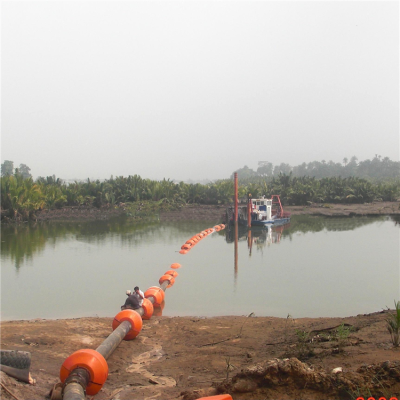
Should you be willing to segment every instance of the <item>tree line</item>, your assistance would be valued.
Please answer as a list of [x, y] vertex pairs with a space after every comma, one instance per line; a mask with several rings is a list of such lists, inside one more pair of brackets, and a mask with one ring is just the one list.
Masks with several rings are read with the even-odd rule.
[[271, 162], [265, 161], [259, 161], [257, 170], [255, 171], [246, 166], [238, 170], [238, 176], [244, 178], [259, 176], [277, 176], [280, 174], [291, 174], [295, 177], [301, 177], [305, 176], [312, 177], [319, 179], [330, 177], [341, 177], [343, 178], [356, 177], [372, 180], [388, 180], [400, 177], [400, 162], [393, 161], [386, 157], [382, 158], [380, 155], [376, 154], [372, 160], [367, 159], [359, 162], [356, 156], [349, 158], [344, 158], [342, 164], [331, 161], [326, 162], [325, 160], [306, 163], [304, 162], [301, 164], [293, 167], [286, 163], [282, 163], [274, 166]]
[[[159, 181], [144, 179], [137, 175], [125, 177], [121, 176], [102, 181], [98, 180], [68, 183], [55, 176], [41, 177], [35, 180], [21, 172], [21, 166], [11, 173], [6, 173], [1, 164], [1, 217], [13, 220], [27, 220], [34, 217], [38, 210], [60, 208], [68, 206], [109, 207], [123, 206], [128, 210], [130, 205], [135, 209], [144, 209], [147, 203], [152, 203], [152, 210], [162, 207], [170, 209], [176, 209], [190, 203], [223, 205], [232, 203], [234, 192], [234, 179], [223, 179], [205, 184], [177, 182], [167, 179]], [[247, 177], [239, 176], [239, 197], [245, 199], [249, 193], [254, 197], [269, 196], [279, 194], [284, 205], [306, 205], [312, 203], [363, 203], [375, 201], [396, 201], [400, 196], [400, 179], [398, 174], [396, 178], [381, 180], [374, 180], [357, 177], [325, 177], [295, 176], [291, 170], [289, 173], [281, 172], [277, 175], [260, 174]]]

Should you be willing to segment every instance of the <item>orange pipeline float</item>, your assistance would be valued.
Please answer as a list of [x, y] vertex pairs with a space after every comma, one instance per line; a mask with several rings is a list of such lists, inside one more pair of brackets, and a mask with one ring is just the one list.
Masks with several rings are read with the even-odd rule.
[[172, 287], [175, 282], [175, 278], [173, 276], [169, 275], [164, 275], [159, 278], [159, 283], [161, 286], [164, 282], [168, 281], [169, 283], [167, 287], [168, 288]]
[[114, 318], [112, 325], [112, 329], [115, 330], [122, 322], [127, 321], [131, 324], [131, 328], [124, 338], [124, 340], [131, 340], [135, 338], [140, 332], [142, 328], [142, 319], [140, 314], [134, 310], [126, 309], [118, 313]]
[[196, 244], [210, 234], [214, 232], [218, 232], [223, 229], [225, 229], [225, 225], [223, 224], [218, 224], [220, 225], [216, 225], [212, 228], [208, 228], [198, 233], [193, 236], [182, 245], [180, 250], [179, 251], [180, 254], [187, 254], [188, 251], [193, 248], [195, 244]]
[[[90, 395], [94, 395], [100, 391], [108, 376], [108, 365], [106, 360], [113, 352], [122, 340], [132, 340], [139, 334], [142, 328], [142, 319], [149, 319], [153, 315], [161, 315], [165, 304], [164, 300], [166, 288], [172, 286], [171, 281], [178, 275], [176, 271], [167, 271], [173, 273], [162, 275], [170, 279], [164, 279], [160, 287], [154, 286], [149, 288], [145, 293], [145, 298], [140, 308], [136, 310], [125, 309], [120, 312], [115, 316], [112, 325], [113, 331], [96, 350], [88, 349], [82, 349], [70, 355], [64, 362], [60, 370], [60, 379], [63, 384], [63, 400], [82, 400], [86, 399], [86, 393]], [[180, 268], [180, 264], [176, 263], [171, 265], [171, 268]]]
[[141, 308], [142, 307], [144, 311], [143, 312], [142, 319], [145, 320], [149, 320], [152, 316], [154, 312], [154, 308], [153, 304], [148, 298], [144, 298], [143, 301]]
[[149, 298], [150, 302], [151, 300], [154, 306], [159, 306], [162, 302], [164, 300], [165, 294], [163, 290], [159, 287], [155, 286], [151, 286], [144, 294], [145, 298]]
[[109, 370], [107, 362], [103, 356], [97, 351], [90, 349], [81, 349], [71, 354], [64, 362], [61, 367], [60, 374], [60, 379], [63, 384], [74, 369], [83, 368], [88, 372], [89, 376], [88, 383], [86, 386], [86, 392], [90, 395], [94, 395], [98, 393], [107, 379]]
[[174, 278], [175, 278], [179, 275], [176, 271], [172, 270], [168, 270], [168, 271], [163, 274], [166, 275], [170, 275]]

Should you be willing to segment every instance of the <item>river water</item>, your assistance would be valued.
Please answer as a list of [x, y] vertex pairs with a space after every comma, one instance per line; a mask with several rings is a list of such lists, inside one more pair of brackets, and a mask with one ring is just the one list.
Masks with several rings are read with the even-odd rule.
[[376, 217], [330, 218], [306, 216], [293, 216], [290, 226], [274, 230], [252, 229], [250, 238], [246, 229], [240, 228], [236, 233], [234, 227], [209, 235], [198, 243], [185, 255], [179, 254], [180, 246], [195, 234], [215, 225], [215, 221], [165, 222], [133, 223], [125, 219], [98, 222], [50, 223], [1, 227], [1, 320], [10, 320], [41, 318], [58, 319], [91, 316], [115, 316], [126, 299], [125, 291], [137, 285], [144, 291], [151, 286], [158, 285], [158, 279], [175, 263], [181, 264], [174, 286], [166, 291], [164, 316], [197, 316], [248, 315], [285, 317], [289, 314], [294, 318], [306, 317], [347, 316], [379, 311], [389, 306], [393, 309], [393, 302], [400, 299], [399, 262], [399, 225], [389, 217]]

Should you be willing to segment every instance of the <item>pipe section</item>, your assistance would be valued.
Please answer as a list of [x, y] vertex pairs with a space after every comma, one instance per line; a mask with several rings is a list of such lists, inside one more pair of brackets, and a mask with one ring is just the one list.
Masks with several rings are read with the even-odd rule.
[[131, 329], [131, 323], [128, 321], [123, 321], [102, 343], [96, 350], [98, 352], [107, 360]]
[[[113, 331], [100, 345], [96, 350], [82, 350], [75, 353], [68, 357], [61, 368], [60, 375], [69, 374], [64, 381], [63, 394], [63, 400], [86, 400], [86, 390], [91, 395], [96, 394], [101, 388], [102, 384], [95, 388], [87, 389], [94, 385], [91, 381], [91, 369], [93, 360], [97, 363], [96, 356], [92, 357], [89, 361], [80, 359], [87, 356], [88, 351], [94, 355], [98, 353], [98, 357], [103, 357], [106, 365], [103, 369], [107, 368], [107, 371], [99, 371], [108, 374], [108, 367], [105, 360], [108, 359], [124, 338], [130, 339], [134, 337], [128, 337], [134, 328], [134, 319], [121, 317], [121, 321], [117, 321], [118, 325]], [[125, 311], [131, 311], [140, 316], [144, 315], [145, 311], [142, 306], [138, 309], [134, 310], [124, 310], [115, 317], [113, 324], [115, 324], [115, 320]], [[163, 293], [170, 284], [170, 280], [164, 280], [159, 288]], [[75, 365], [80, 364], [69, 372], [68, 367], [69, 364], [76, 362], [70, 359], [77, 360]], [[155, 300], [153, 296], [146, 299], [154, 304]], [[170, 275], [172, 281], [174, 276]], [[141, 323], [139, 328], [136, 329], [141, 330]], [[136, 331], [135, 336], [139, 333]]]
[[63, 391], [62, 395], [64, 400], [82, 400], [86, 399], [86, 392], [85, 388], [88, 386], [90, 378], [89, 372], [83, 368], [77, 368], [72, 371], [68, 377], [65, 382]]

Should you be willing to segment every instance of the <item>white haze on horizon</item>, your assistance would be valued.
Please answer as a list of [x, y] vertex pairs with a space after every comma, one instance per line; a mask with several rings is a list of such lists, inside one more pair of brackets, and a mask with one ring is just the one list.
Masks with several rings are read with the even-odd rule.
[[395, 1], [348, 2], [344, 1], [167, 1], [106, 1], [102, 2], [42, 1], [29, 2], [5, 1], [1, 2], [1, 53], [2, 69], [1, 162], [8, 160], [28, 165], [34, 177], [53, 175], [66, 179], [107, 179], [111, 176], [139, 175], [143, 178], [194, 181], [228, 178], [234, 171], [246, 165], [256, 171], [258, 161], [296, 165], [307, 162], [324, 160], [338, 162], [356, 155], [359, 160], [372, 159], [376, 154], [399, 161], [399, 3]]

